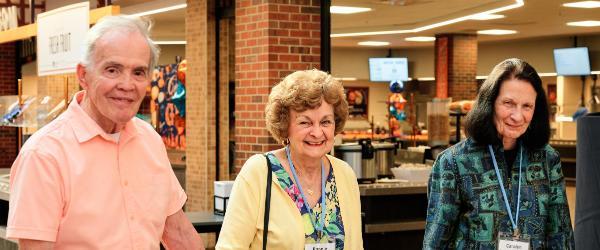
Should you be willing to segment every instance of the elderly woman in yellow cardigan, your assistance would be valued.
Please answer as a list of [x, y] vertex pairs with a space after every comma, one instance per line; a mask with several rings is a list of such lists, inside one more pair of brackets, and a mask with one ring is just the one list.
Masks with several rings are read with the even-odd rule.
[[[348, 115], [348, 106], [341, 83], [325, 72], [314, 70], [292, 72], [271, 90], [266, 110], [266, 120], [267, 128], [276, 140], [283, 144], [282, 148], [260, 155], [255, 155], [246, 161], [234, 184], [216, 249], [300, 249], [325, 247], [322, 249], [363, 249], [361, 228], [360, 199], [356, 177], [348, 164], [327, 154], [332, 150], [334, 136], [342, 131]], [[272, 194], [267, 195], [267, 186], [269, 175], [271, 175]], [[266, 209], [269, 216], [265, 219]], [[263, 230], [268, 227], [267, 233]]]

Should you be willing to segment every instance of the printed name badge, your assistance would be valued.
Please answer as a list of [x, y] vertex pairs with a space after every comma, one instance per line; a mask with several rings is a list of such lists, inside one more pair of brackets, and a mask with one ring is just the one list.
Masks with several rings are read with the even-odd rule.
[[508, 250], [506, 249], [515, 250], [529, 250], [529, 242], [513, 240], [505, 240], [501, 239], [500, 241], [499, 239], [498, 248], [500, 250]]
[[521, 235], [520, 237], [514, 237], [511, 235], [500, 233], [499, 232], [497, 247], [498, 250], [529, 250], [530, 248], [530, 243], [529, 237]]
[[335, 244], [333, 243], [317, 243], [313, 244], [305, 244], [305, 250], [335, 250]]

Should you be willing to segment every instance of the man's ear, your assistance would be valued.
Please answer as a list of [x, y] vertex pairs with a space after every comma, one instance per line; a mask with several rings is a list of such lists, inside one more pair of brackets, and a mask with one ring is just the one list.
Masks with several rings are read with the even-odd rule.
[[77, 66], [77, 76], [79, 83], [82, 88], [82, 89], [87, 90], [88, 88], [89, 84], [86, 79], [87, 71], [86, 72], [86, 67], [80, 63]]

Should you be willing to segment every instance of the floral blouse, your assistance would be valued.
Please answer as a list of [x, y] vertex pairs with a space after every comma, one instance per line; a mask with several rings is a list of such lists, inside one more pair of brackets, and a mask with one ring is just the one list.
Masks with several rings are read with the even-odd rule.
[[[467, 139], [446, 150], [439, 155], [434, 165], [428, 187], [429, 202], [423, 249], [496, 249], [497, 236], [499, 232], [512, 233], [511, 224], [488, 148], [476, 145], [472, 139]], [[531, 249], [574, 249], [574, 238], [569, 213], [559, 155], [554, 149], [547, 145], [540, 149], [531, 149], [523, 148], [521, 194], [518, 227], [522, 235], [530, 237]], [[514, 217], [518, 190], [520, 154], [519, 152], [512, 166], [507, 166], [504, 157], [504, 151], [500, 145], [493, 145], [495, 155]]]
[[267, 154], [272, 166], [272, 170], [277, 178], [278, 182], [281, 187], [290, 197], [300, 212], [304, 224], [305, 238], [306, 243], [327, 243], [328, 239], [335, 239], [335, 245], [336, 249], [340, 250], [344, 249], [344, 230], [339, 203], [333, 168], [331, 168], [325, 185], [326, 203], [325, 225], [322, 239], [319, 239], [316, 231], [311, 221], [314, 218], [320, 219], [322, 209], [321, 205], [323, 197], [320, 197], [316, 204], [312, 209], [313, 215], [310, 216], [309, 211], [296, 184], [293, 182], [292, 178], [285, 170], [277, 158], [271, 153]]

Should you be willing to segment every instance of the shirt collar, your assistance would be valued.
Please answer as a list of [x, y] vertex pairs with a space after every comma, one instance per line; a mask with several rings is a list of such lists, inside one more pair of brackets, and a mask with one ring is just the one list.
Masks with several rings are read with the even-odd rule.
[[[115, 140], [109, 135], [90, 117], [88, 113], [84, 111], [80, 104], [84, 97], [87, 91], [83, 90], [76, 93], [70, 103], [66, 112], [70, 116], [69, 120], [79, 144], [85, 142], [97, 136], [100, 136], [106, 140], [111, 141]], [[132, 117], [132, 120], [128, 121], [121, 133], [121, 141], [125, 141], [135, 136], [139, 131]]]

